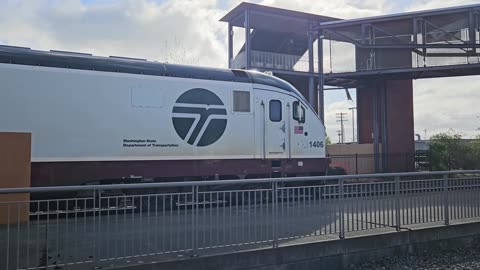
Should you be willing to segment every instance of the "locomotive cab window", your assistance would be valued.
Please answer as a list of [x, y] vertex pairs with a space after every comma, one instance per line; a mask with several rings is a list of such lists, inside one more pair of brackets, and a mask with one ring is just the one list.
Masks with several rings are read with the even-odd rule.
[[280, 100], [270, 100], [269, 105], [269, 109], [270, 121], [274, 122], [278, 122], [282, 121], [282, 104]]
[[250, 92], [246, 91], [233, 91], [233, 111], [236, 112], [250, 112]]
[[293, 119], [298, 121], [300, 123], [305, 123], [305, 109], [303, 105], [298, 101], [294, 101], [296, 102], [293, 102]]

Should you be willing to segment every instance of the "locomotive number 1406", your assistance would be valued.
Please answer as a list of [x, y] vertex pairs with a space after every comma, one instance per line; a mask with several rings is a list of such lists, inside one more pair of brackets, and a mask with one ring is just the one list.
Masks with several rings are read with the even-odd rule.
[[324, 142], [322, 141], [310, 141], [309, 144], [310, 147], [313, 148], [323, 148], [324, 146]]

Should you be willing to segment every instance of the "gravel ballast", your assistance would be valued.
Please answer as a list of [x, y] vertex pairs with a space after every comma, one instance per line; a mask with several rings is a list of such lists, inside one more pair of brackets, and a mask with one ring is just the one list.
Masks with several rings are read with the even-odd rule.
[[400, 257], [390, 257], [382, 260], [363, 263], [364, 264], [352, 265], [347, 269], [352, 270], [378, 269], [383, 270], [428, 270], [432, 269], [439, 270], [467, 270], [480, 269], [480, 245], [476, 245], [472, 247], [449, 250], [425, 250], [419, 253]]

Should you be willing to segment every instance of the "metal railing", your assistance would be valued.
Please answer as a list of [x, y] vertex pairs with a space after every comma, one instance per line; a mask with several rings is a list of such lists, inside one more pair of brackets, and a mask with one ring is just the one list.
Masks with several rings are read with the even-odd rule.
[[[305, 72], [309, 72], [309, 64], [308, 59], [304, 56], [276, 53], [262, 51], [252, 50], [250, 55], [252, 68], [258, 68], [268, 70], [279, 70], [290, 71]], [[246, 67], [246, 53], [243, 51], [238, 54], [233, 61], [232, 66], [234, 68], [241, 69]], [[316, 58], [314, 61], [314, 72], [318, 72], [318, 61]]]
[[[325, 74], [332, 73], [355, 72], [378, 70], [401, 68], [410, 68], [414, 69], [418, 68], [476, 64], [480, 63], [480, 53], [454, 57], [448, 55], [451, 53], [464, 53], [464, 51], [459, 49], [427, 49], [427, 53], [438, 53], [436, 57], [430, 56], [423, 57], [415, 53], [410, 53], [411, 63], [409, 61], [395, 64], [390, 63], [384, 67], [381, 62], [377, 61], [377, 56], [373, 53], [367, 58], [363, 60], [355, 61], [355, 46], [344, 42], [338, 42], [332, 41], [329, 46], [330, 55], [324, 52], [323, 70]], [[307, 55], [295, 55], [269, 52], [263, 51], [251, 50], [250, 57], [251, 68], [256, 68], [264, 70], [278, 70], [300, 72], [309, 72], [309, 63]], [[245, 51], [241, 51], [232, 62], [232, 68], [242, 69], [246, 68], [247, 58]], [[314, 73], [318, 72], [318, 58], [314, 58]], [[441, 56], [442, 52], [446, 56]]]
[[[437, 172], [310, 177], [170, 183], [157, 183], [0, 189], [0, 261], [0, 269], [84, 269], [88, 267], [109, 267], [201, 255], [286, 245], [300, 241], [318, 241], [333, 236], [340, 238], [348, 237], [349, 233], [386, 228], [400, 230], [414, 224], [449, 224], [451, 220], [457, 220], [480, 217], [480, 171]], [[16, 199], [29, 193], [32, 198], [47, 194], [51, 199]]]

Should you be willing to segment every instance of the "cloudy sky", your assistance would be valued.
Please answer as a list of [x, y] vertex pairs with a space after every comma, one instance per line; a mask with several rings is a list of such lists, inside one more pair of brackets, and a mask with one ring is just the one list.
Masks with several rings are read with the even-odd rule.
[[[0, 44], [15, 45], [47, 50], [51, 49], [86, 52], [104, 56], [115, 55], [145, 58], [153, 60], [219, 67], [227, 67], [226, 25], [217, 20], [241, 2], [236, 0], [0, 0]], [[420, 80], [414, 82], [415, 106], [415, 131], [423, 136], [426, 130], [428, 136], [451, 128], [463, 133], [467, 137], [475, 135], [480, 125], [480, 77], [459, 78]], [[459, 5], [478, 3], [478, 0], [354, 0], [254, 0], [255, 3], [342, 18], [353, 18]], [[341, 111], [348, 112], [348, 107], [354, 106], [353, 102], [347, 101], [343, 92], [329, 91], [326, 96], [327, 105], [326, 112], [327, 131], [335, 143], [335, 132], [338, 128], [334, 114]], [[346, 132], [346, 140], [351, 140], [351, 122], [348, 122]]]

